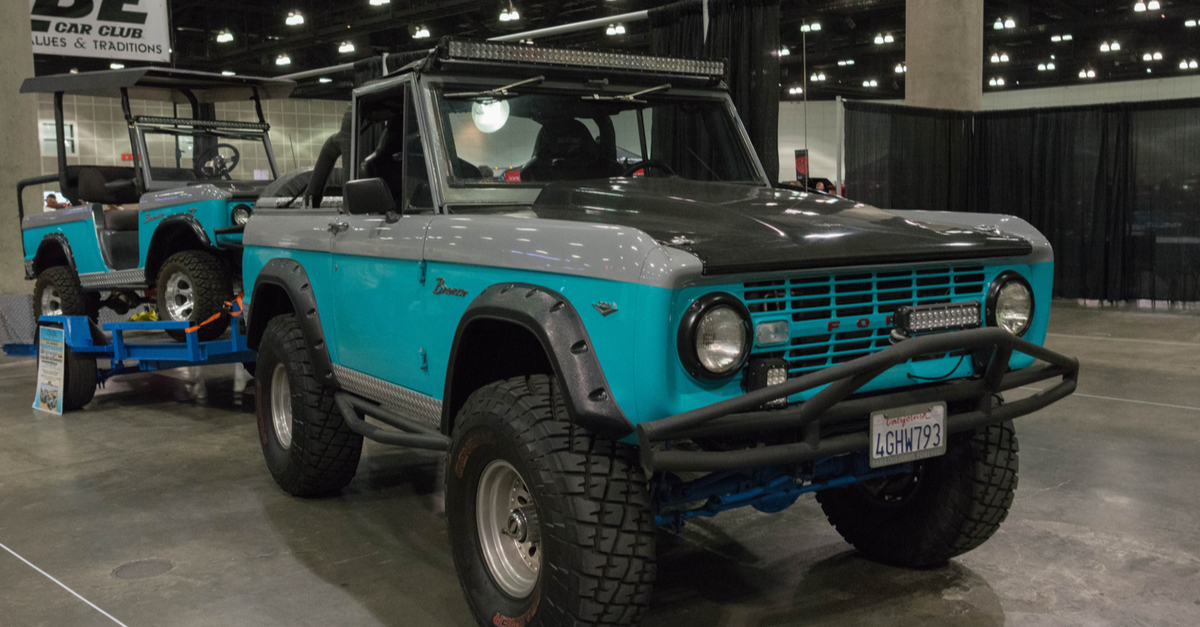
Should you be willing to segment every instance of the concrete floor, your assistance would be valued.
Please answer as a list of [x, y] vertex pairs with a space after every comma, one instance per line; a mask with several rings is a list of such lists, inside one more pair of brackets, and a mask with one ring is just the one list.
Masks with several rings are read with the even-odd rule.
[[[368, 444], [357, 478], [340, 498], [304, 501], [278, 491], [262, 462], [253, 415], [253, 397], [231, 367], [130, 377], [111, 383], [86, 409], [57, 418], [32, 411], [34, 364], [9, 360], [0, 365], [0, 543], [26, 560], [0, 550], [0, 626], [282, 626], [471, 625], [451, 561], [438, 492], [436, 458]], [[646, 625], [1200, 625], [1200, 317], [1088, 310], [1063, 305], [1053, 313], [1049, 347], [1082, 359], [1080, 393], [1018, 424], [1022, 456], [1020, 488], [1008, 521], [989, 543], [940, 569], [907, 572], [861, 559], [829, 526], [811, 497], [777, 516], [741, 510], [691, 525], [679, 536], [661, 535], [659, 579]], [[82, 597], [55, 585], [48, 574]]]

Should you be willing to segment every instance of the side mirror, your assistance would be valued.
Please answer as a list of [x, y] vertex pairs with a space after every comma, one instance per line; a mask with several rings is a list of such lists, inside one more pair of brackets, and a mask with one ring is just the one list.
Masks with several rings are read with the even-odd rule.
[[379, 178], [367, 178], [347, 182], [343, 189], [343, 207], [346, 213], [351, 215], [390, 214], [396, 211], [395, 201], [389, 188], [385, 181]]

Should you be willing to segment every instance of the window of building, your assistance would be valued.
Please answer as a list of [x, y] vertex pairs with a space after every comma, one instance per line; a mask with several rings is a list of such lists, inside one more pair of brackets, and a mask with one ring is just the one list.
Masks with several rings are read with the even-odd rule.
[[[57, 157], [56, 138], [56, 125], [54, 120], [39, 120], [42, 156]], [[64, 121], [64, 135], [67, 157], [77, 156], [76, 139], [76, 124], [72, 121]]]

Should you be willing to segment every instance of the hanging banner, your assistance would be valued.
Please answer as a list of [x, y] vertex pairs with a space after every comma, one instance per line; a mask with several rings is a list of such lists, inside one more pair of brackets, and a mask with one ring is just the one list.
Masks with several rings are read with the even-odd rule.
[[30, 0], [33, 50], [34, 54], [45, 54], [144, 61], [170, 61], [170, 47], [167, 0]]
[[47, 327], [39, 327], [37, 388], [33, 408], [57, 414], [62, 414], [61, 402], [63, 394], [65, 353], [64, 330]]
[[800, 187], [807, 188], [808, 184], [809, 170], [809, 158], [807, 149], [796, 149], [795, 155], [796, 181]]

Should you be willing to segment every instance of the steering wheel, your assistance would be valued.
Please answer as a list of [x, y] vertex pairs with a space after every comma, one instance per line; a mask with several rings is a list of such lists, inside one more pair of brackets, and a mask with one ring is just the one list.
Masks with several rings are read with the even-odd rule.
[[639, 170], [644, 169], [648, 170], [652, 168], [658, 168], [666, 171], [671, 176], [676, 175], [671, 167], [661, 161], [655, 160], [642, 160], [628, 166], [622, 174], [624, 178], [632, 175]]
[[[236, 147], [229, 144], [221, 143], [207, 149], [195, 158], [195, 168], [198, 174], [207, 178], [213, 178], [224, 177], [229, 180], [229, 173], [236, 168], [240, 161], [240, 153]], [[231, 157], [223, 156], [220, 151], [223, 147], [233, 152]]]

